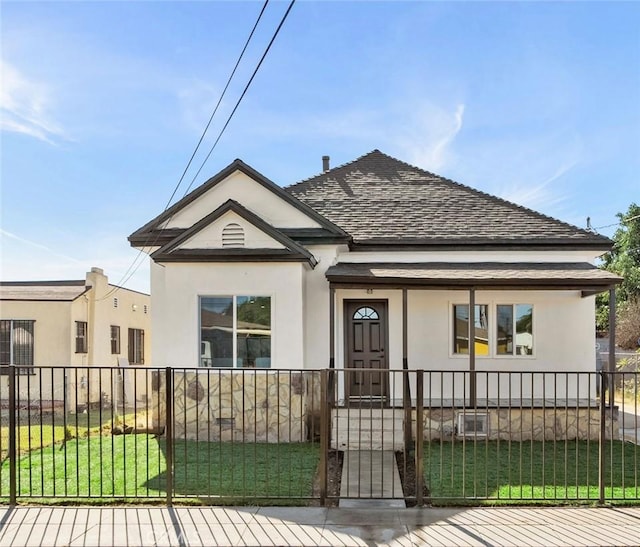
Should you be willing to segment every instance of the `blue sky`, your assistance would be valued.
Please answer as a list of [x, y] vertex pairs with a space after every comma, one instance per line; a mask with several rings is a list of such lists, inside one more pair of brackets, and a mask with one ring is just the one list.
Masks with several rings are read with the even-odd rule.
[[[287, 185], [320, 172], [322, 155], [330, 155], [333, 166], [349, 161], [375, 148], [413, 164], [583, 227], [589, 215], [595, 227], [616, 223], [615, 215], [640, 199], [640, 2], [297, 2], [241, 106], [195, 184], [200, 184], [238, 156], [278, 184]], [[2, 279], [79, 279], [92, 266], [103, 267], [113, 283], [120, 283], [136, 254], [125, 237], [163, 210], [198, 140], [263, 2], [2, 2], [1, 8], [2, 206]], [[289, 2], [271, 2], [207, 137], [177, 196], [181, 198], [238, 98]], [[147, 260], [125, 284], [134, 289], [149, 290]], [[599, 230], [610, 236], [615, 227]]]

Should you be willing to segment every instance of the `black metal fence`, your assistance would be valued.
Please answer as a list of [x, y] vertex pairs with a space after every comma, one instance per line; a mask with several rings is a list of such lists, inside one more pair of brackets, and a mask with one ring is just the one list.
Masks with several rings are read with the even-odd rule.
[[11, 366], [0, 387], [0, 499], [13, 504], [21, 500], [154, 500], [166, 503], [194, 500], [214, 504], [329, 504], [348, 498], [396, 498], [411, 504], [610, 502], [637, 503], [640, 499], [640, 377], [638, 372], [485, 372], [398, 370], [317, 370], [78, 367], [33, 367], [28, 373]]

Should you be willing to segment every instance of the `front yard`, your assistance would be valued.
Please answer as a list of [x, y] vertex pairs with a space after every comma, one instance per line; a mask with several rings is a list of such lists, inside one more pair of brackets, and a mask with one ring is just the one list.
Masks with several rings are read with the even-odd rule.
[[[93, 498], [97, 501], [140, 497], [165, 499], [166, 495], [166, 439], [142, 434], [116, 436], [98, 435], [50, 445], [21, 456], [18, 462], [18, 496], [51, 500], [55, 498]], [[319, 446], [312, 444], [301, 443], [281, 444], [243, 444], [239, 443], [176, 441], [174, 445], [174, 497], [189, 500], [216, 498], [215, 503], [241, 503], [245, 500], [270, 500], [274, 503], [303, 504], [313, 495], [313, 481], [319, 461]], [[0, 496], [9, 495], [9, 461], [4, 461], [0, 471]]]
[[[598, 477], [599, 459], [597, 442], [581, 441], [527, 441], [523, 442], [493, 441], [470, 441], [450, 443], [424, 443], [424, 474], [431, 501], [435, 505], [474, 503], [502, 504], [525, 503], [552, 503], [590, 500], [596, 502], [599, 498]], [[619, 441], [607, 441], [605, 448], [605, 496], [608, 501], [626, 501], [636, 503], [640, 502], [640, 446]]]

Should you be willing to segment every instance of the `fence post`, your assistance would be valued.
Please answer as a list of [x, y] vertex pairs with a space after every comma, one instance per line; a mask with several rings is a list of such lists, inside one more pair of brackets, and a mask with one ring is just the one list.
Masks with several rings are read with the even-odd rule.
[[423, 423], [424, 417], [423, 413], [424, 407], [424, 370], [417, 370], [416, 375], [416, 434], [415, 455], [416, 489], [416, 502], [418, 506], [424, 505], [423, 492], [424, 479], [423, 470], [423, 442], [424, 438], [423, 429]]
[[165, 382], [166, 391], [165, 396], [165, 416], [166, 460], [166, 500], [167, 506], [172, 506], [173, 478], [174, 469], [173, 468], [173, 379], [171, 367], [166, 367]]
[[[413, 439], [412, 438], [412, 408], [409, 378], [409, 371], [404, 367], [402, 372], [403, 382], [403, 391], [404, 429], [403, 433], [404, 439], [404, 445], [405, 457], [408, 457], [411, 451]], [[402, 360], [406, 362], [406, 359]]]
[[328, 387], [327, 383], [329, 377], [327, 369], [323, 369], [321, 372], [320, 417], [320, 505], [325, 507], [327, 494], [327, 474], [329, 442], [329, 432], [328, 421], [330, 417], [328, 399]]
[[605, 458], [606, 452], [605, 448], [606, 434], [606, 393], [608, 381], [608, 377], [605, 371], [602, 370], [597, 373], [600, 375], [600, 398], [599, 402], [600, 418], [600, 425], [598, 449], [599, 462], [598, 469], [599, 504], [605, 504]]
[[9, 367], [9, 383], [8, 387], [9, 405], [9, 439], [8, 456], [10, 468], [9, 503], [12, 507], [16, 505], [17, 491], [17, 475], [16, 426], [16, 405], [16, 388], [15, 365], [11, 364]]

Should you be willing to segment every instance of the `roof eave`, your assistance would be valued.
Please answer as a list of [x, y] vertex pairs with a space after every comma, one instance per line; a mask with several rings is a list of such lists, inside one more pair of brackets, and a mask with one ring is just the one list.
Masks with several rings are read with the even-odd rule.
[[308, 256], [293, 252], [286, 252], [286, 250], [272, 249], [230, 249], [222, 251], [206, 249], [191, 249], [183, 251], [163, 252], [157, 251], [151, 256], [156, 263], [200, 263], [204, 262], [213, 263], [256, 262], [306, 262], [313, 268], [317, 265], [317, 261], [312, 255]]
[[555, 250], [577, 250], [594, 251], [602, 253], [612, 250], [613, 243], [609, 240], [600, 242], [590, 241], [583, 242], [579, 241], [562, 241], [526, 239], [521, 241], [511, 240], [480, 240], [476, 241], [462, 240], [376, 240], [362, 240], [354, 241], [349, 244], [350, 251], [356, 252], [389, 251], [430, 251], [435, 250], [439, 251], [458, 250], [534, 250], [538, 251]]

